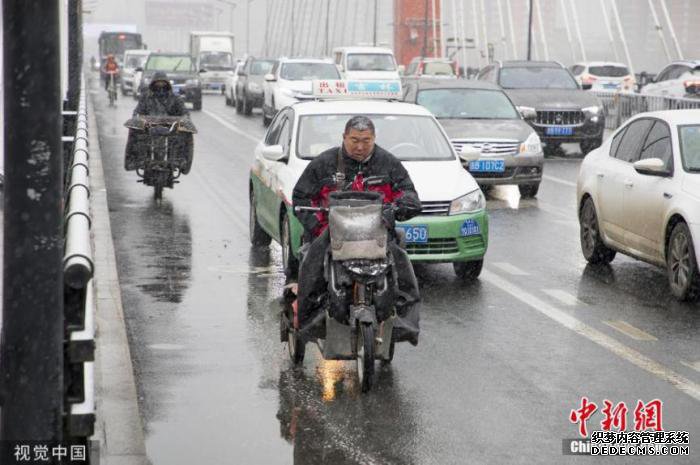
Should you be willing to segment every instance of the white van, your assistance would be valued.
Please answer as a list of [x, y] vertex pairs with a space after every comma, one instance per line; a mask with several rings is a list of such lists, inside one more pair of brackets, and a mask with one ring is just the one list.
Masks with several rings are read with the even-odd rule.
[[347, 80], [398, 80], [400, 79], [395, 58], [392, 50], [387, 48], [373, 47], [340, 47], [333, 50], [333, 59], [340, 72], [342, 77]]

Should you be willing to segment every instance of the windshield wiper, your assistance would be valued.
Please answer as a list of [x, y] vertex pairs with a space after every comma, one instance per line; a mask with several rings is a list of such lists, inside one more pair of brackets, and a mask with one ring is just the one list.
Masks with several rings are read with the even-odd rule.
[[178, 69], [183, 60], [184, 59], [180, 59], [176, 65], [173, 69], [173, 71], [178, 71]]

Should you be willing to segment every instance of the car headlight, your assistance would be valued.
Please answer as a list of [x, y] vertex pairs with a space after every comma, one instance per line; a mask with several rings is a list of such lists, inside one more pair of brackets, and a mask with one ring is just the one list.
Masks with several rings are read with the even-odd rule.
[[582, 108], [582, 112], [590, 116], [595, 116], [599, 115], [601, 109], [597, 106], [592, 106], [588, 107]]
[[198, 79], [190, 79], [186, 80], [185, 84], [189, 86], [199, 86], [200, 84], [200, 80]]
[[249, 82], [248, 85], [249, 90], [257, 92], [261, 90], [260, 85], [254, 82]]
[[463, 213], [469, 213], [483, 210], [486, 206], [486, 200], [481, 190], [477, 188], [476, 190], [468, 194], [458, 198], [452, 201], [449, 214], [452, 215]]
[[542, 152], [542, 147], [540, 139], [538, 135], [533, 131], [524, 142], [520, 144], [519, 153], [523, 155], [534, 155], [538, 154]]

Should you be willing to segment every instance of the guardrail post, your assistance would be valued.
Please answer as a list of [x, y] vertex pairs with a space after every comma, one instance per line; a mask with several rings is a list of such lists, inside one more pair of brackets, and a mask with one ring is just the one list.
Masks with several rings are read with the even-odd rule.
[[41, 2], [21, 0], [3, 0], [2, 5], [4, 44], [4, 71], [5, 145], [3, 317], [1, 357], [2, 372], [1, 389], [2, 414], [0, 429], [1, 439], [18, 441], [37, 440], [62, 440], [63, 412], [63, 276], [62, 267], [63, 245], [63, 189], [62, 180], [60, 60], [59, 21], [59, 1]]

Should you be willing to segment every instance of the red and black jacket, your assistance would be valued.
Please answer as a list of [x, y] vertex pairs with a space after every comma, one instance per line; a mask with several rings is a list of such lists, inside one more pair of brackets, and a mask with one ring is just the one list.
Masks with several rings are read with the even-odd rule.
[[[339, 168], [344, 170], [345, 190], [363, 190], [376, 191], [383, 194], [385, 203], [393, 203], [396, 208], [395, 216], [397, 221], [405, 221], [419, 214], [421, 210], [421, 204], [408, 172], [397, 158], [387, 151], [376, 145], [372, 155], [362, 162], [354, 160], [348, 156], [343, 148], [336, 147], [323, 152], [309, 164], [300, 177], [293, 191], [293, 206], [328, 206], [329, 194], [337, 189], [336, 174]], [[296, 215], [304, 227], [307, 239], [320, 235], [327, 226], [327, 215], [323, 213], [300, 212]], [[341, 151], [342, 162], [338, 164], [339, 150]]]

